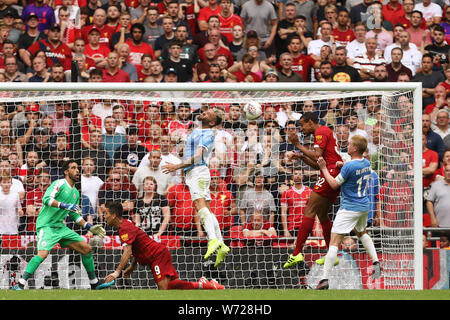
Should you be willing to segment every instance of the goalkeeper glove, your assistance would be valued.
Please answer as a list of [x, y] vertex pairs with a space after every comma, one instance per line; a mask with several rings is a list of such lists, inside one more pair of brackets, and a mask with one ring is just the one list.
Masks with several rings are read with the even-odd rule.
[[78, 213], [81, 213], [81, 209], [78, 205], [74, 204], [69, 204], [61, 202], [59, 204], [59, 208], [66, 210], [71, 211]]
[[99, 224], [97, 225], [92, 226], [91, 224], [87, 223], [86, 222], [85, 228], [93, 233], [93, 234], [98, 236], [102, 238], [106, 235], [106, 232], [104, 228], [100, 225]]

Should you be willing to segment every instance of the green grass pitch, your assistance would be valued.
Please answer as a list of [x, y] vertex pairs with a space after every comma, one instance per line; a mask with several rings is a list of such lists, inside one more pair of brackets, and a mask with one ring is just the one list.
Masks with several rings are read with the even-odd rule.
[[0, 300], [193, 300], [229, 301], [236, 300], [257, 300], [261, 301], [268, 300], [450, 300], [450, 290], [436, 290], [410, 291], [398, 290], [394, 291], [386, 290], [337, 290], [317, 291], [313, 290], [275, 289], [230, 289], [222, 291], [198, 290], [182, 290], [160, 291], [153, 289], [136, 289], [134, 290], [105, 290], [101, 291], [79, 290], [26, 290], [22, 291], [0, 290]]

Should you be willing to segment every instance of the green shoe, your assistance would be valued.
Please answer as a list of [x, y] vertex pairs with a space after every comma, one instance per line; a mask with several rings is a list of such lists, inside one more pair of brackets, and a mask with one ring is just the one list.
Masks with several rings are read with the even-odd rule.
[[220, 245], [221, 244], [217, 238], [213, 239], [211, 239], [208, 243], [208, 247], [207, 252], [204, 257], [204, 259], [208, 259], [211, 255], [212, 254], [217, 250]]
[[230, 248], [223, 243], [222, 244], [221, 246], [218, 250], [216, 260], [214, 267], [216, 267], [223, 261], [225, 257], [228, 253], [230, 250]]
[[294, 255], [290, 255], [288, 260], [284, 265], [283, 267], [284, 269], [289, 268], [295, 265], [300, 262], [303, 262], [304, 260], [302, 253], [300, 253], [295, 256]]
[[[324, 265], [325, 259], [325, 257], [323, 257], [321, 258], [316, 260], [315, 263], [319, 265]], [[337, 257], [336, 260], [334, 264], [334, 266], [337, 266], [339, 264], [339, 260]]]

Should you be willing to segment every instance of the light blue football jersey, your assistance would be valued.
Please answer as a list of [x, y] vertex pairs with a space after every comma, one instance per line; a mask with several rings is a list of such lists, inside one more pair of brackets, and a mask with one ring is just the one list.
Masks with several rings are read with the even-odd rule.
[[368, 185], [371, 174], [370, 162], [366, 158], [362, 159], [356, 159], [346, 162], [342, 168], [340, 174], [336, 177], [336, 181], [341, 185], [341, 208], [347, 210], [361, 212], [368, 211], [370, 208], [370, 204], [368, 194]]
[[190, 166], [185, 168], [184, 173], [192, 169], [197, 166], [208, 166], [209, 160], [213, 149], [214, 141], [214, 131], [211, 129], [194, 129], [191, 133], [188, 138], [184, 149], [183, 156], [185, 160], [192, 157], [194, 155], [197, 148], [204, 148], [203, 155], [201, 161], [197, 162]]

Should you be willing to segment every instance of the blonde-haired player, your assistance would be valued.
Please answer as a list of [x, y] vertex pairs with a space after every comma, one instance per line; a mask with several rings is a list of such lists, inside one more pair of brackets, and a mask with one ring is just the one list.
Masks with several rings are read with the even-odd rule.
[[339, 247], [345, 235], [354, 230], [373, 262], [373, 269], [372, 278], [378, 278], [381, 274], [381, 269], [373, 242], [371, 238], [366, 232], [366, 228], [368, 217], [368, 212], [370, 207], [368, 194], [367, 192], [369, 180], [371, 176], [371, 169], [370, 162], [362, 156], [367, 148], [367, 141], [363, 136], [355, 135], [350, 139], [348, 150], [351, 160], [344, 164], [339, 174], [334, 178], [329, 172], [323, 158], [319, 158], [318, 163], [320, 169], [331, 188], [336, 189], [340, 188], [342, 198], [340, 208], [336, 215], [331, 232], [331, 236], [330, 243], [324, 264], [323, 275], [316, 289], [320, 290], [329, 289], [329, 276], [332, 268], [335, 263]]

